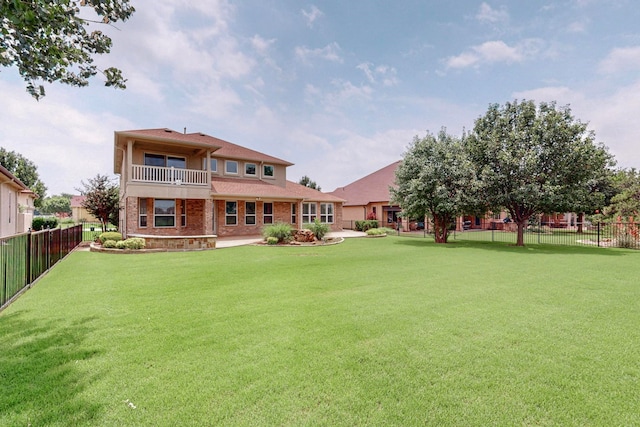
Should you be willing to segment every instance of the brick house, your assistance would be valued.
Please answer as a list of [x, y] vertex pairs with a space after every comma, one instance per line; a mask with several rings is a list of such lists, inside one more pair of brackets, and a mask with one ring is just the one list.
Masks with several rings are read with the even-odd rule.
[[34, 202], [36, 194], [4, 167], [0, 164], [0, 237], [4, 237], [27, 232], [31, 228], [34, 211]]
[[278, 222], [290, 223], [294, 229], [300, 229], [317, 218], [335, 231], [341, 230], [343, 199], [317, 191], [287, 180], [287, 168], [293, 163], [201, 133], [181, 133], [166, 128], [114, 132], [114, 172], [120, 176], [120, 229], [124, 236], [143, 236], [147, 241], [147, 247], [159, 246], [180, 248], [215, 247], [215, 236], [259, 236], [263, 225]]

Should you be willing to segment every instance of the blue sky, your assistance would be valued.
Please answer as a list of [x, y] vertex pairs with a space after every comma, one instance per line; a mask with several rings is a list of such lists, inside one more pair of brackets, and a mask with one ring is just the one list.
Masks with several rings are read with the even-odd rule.
[[369, 0], [304, 2], [291, 0], [199, 1], [179, 0], [133, 1], [137, 13], [128, 22], [99, 28], [114, 38], [111, 54], [97, 58], [97, 65], [120, 67], [128, 80], [125, 92], [104, 87], [97, 76], [86, 89], [48, 84], [46, 97], [38, 103], [28, 95], [14, 68], [0, 68], [0, 145], [35, 161], [49, 194], [72, 193], [96, 173], [113, 175], [113, 131], [162, 127], [202, 132], [290, 161], [288, 179], [296, 181], [306, 174], [329, 192], [400, 159], [414, 136], [446, 129], [456, 136], [487, 111], [488, 104], [524, 99], [569, 104], [576, 118], [586, 123], [615, 156], [619, 167], [640, 167], [640, 61], [640, 9], [633, 0], [551, 0], [531, 1]]

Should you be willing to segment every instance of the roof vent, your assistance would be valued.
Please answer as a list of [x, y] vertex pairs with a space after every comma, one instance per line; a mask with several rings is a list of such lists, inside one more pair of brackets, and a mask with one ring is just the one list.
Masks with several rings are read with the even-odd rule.
[[168, 133], [172, 133], [172, 130], [168, 129], [165, 128], [164, 131]]

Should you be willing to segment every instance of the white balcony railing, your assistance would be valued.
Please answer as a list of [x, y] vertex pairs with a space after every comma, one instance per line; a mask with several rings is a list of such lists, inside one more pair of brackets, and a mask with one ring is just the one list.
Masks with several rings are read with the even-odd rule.
[[209, 185], [207, 178], [207, 171], [199, 170], [185, 169], [170, 167], [163, 167], [139, 165], [132, 165], [132, 181], [154, 183], [181, 185], [191, 185], [204, 186]]

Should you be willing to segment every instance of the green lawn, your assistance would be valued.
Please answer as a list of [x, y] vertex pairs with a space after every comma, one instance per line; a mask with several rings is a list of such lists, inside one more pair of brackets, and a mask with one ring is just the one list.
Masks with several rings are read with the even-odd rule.
[[336, 246], [292, 248], [253, 246], [202, 252], [123, 255], [74, 252], [0, 315], [0, 425], [62, 426], [377, 425], [485, 426], [490, 425], [640, 426], [640, 251], [536, 245], [520, 248], [498, 243], [458, 242], [439, 247], [429, 239], [388, 238], [350, 239]]

